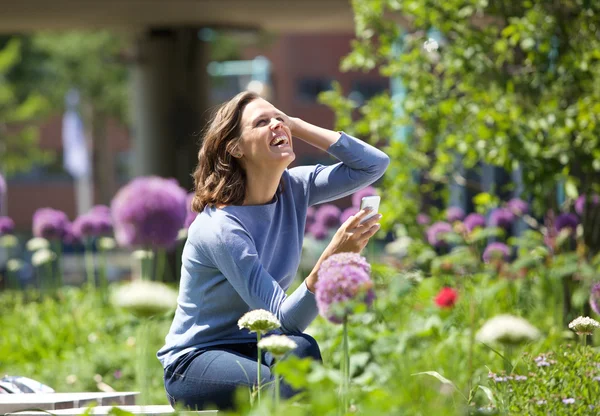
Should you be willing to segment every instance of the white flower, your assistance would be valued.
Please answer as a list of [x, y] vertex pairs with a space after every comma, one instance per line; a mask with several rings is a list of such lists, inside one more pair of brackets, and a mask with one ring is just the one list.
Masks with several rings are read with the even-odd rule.
[[177, 241], [182, 241], [186, 239], [187, 239], [188, 234], [188, 230], [187, 228], [183, 228], [179, 230], [177, 237]]
[[18, 245], [18, 241], [17, 237], [11, 234], [6, 234], [2, 236], [0, 236], [0, 247], [8, 248], [12, 248], [17, 246]]
[[47, 263], [52, 261], [56, 258], [56, 254], [48, 248], [43, 248], [36, 251], [32, 256], [31, 260], [33, 265], [37, 267], [41, 266]]
[[297, 346], [296, 342], [290, 338], [284, 335], [272, 335], [267, 337], [260, 340], [257, 344], [259, 348], [264, 349], [270, 352], [276, 357], [281, 357], [290, 351], [294, 350]]
[[476, 339], [481, 342], [486, 343], [518, 344], [523, 342], [532, 341], [540, 337], [541, 332], [526, 320], [522, 318], [506, 314], [495, 316], [486, 322], [476, 335]]
[[142, 280], [137, 280], [121, 286], [116, 290], [112, 297], [112, 302], [117, 306], [130, 311], [137, 316], [146, 317], [166, 312], [175, 308], [177, 304], [177, 292], [168, 286], [162, 283]]
[[423, 46], [426, 51], [429, 52], [433, 52], [438, 50], [439, 46], [438, 42], [434, 39], [433, 38], [429, 38], [424, 44]]
[[13, 272], [17, 272], [23, 267], [24, 263], [22, 260], [18, 259], [11, 259], [7, 261], [6, 266], [8, 271]]
[[261, 309], [249, 311], [239, 319], [238, 324], [240, 329], [246, 328], [251, 332], [258, 332], [262, 334], [280, 327], [281, 325], [275, 315], [268, 311]]
[[417, 285], [421, 283], [424, 279], [423, 274], [421, 271], [417, 270], [412, 270], [414, 271], [407, 271], [402, 273], [401, 276], [409, 282], [414, 285]]
[[71, 374], [66, 377], [66, 383], [69, 384], [74, 384], [78, 380], [76, 375], [72, 374]]
[[384, 249], [386, 253], [397, 257], [401, 259], [405, 257], [408, 253], [408, 250], [412, 242], [412, 238], [405, 236], [398, 238], [392, 242], [386, 244]]
[[114, 238], [110, 237], [102, 237], [100, 238], [99, 238], [97, 243], [99, 248], [104, 251], [107, 251], [112, 250], [116, 248], [116, 242]]
[[129, 336], [126, 341], [126, 345], [131, 348], [135, 346], [136, 342], [136, 341], [135, 337]]
[[26, 249], [32, 252], [42, 249], [51, 247], [50, 246], [50, 244], [48, 240], [44, 238], [40, 237], [30, 239], [26, 244]]
[[579, 335], [591, 335], [595, 329], [600, 327], [600, 323], [592, 318], [581, 316], [569, 323], [568, 327], [573, 330]]

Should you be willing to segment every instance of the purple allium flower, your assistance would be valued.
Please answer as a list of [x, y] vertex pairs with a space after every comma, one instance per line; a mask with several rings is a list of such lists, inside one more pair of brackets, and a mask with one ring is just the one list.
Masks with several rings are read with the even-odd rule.
[[416, 220], [417, 220], [417, 224], [422, 225], [426, 225], [430, 224], [431, 220], [431, 219], [427, 214], [421, 213], [419, 215], [418, 213]]
[[194, 198], [195, 194], [193, 191], [192, 193], [188, 193], [186, 197], [186, 217], [184, 223], [184, 228], [189, 228], [189, 227], [195, 219], [199, 213], [192, 211], [192, 202]]
[[329, 234], [327, 229], [324, 225], [319, 222], [314, 222], [310, 227], [308, 231], [316, 240], [324, 240]]
[[521, 199], [519, 198], [513, 198], [507, 202], [506, 207], [514, 214], [518, 216], [521, 216], [529, 212], [529, 204]]
[[90, 237], [97, 237], [109, 234], [112, 232], [112, 225], [111, 218], [106, 215], [106, 211], [102, 210], [93, 210], [84, 214], [83, 214], [76, 218], [72, 225], [72, 232], [74, 237], [78, 239], [82, 239]]
[[62, 239], [66, 231], [69, 221], [67, 216], [64, 212], [50, 208], [40, 208], [33, 214], [33, 233], [35, 237], [42, 237], [48, 239]]
[[13, 221], [10, 217], [6, 216], [0, 216], [0, 236], [3, 235], [8, 234], [12, 234], [15, 226]]
[[0, 174], [0, 211], [1, 213], [3, 198], [3, 194], [4, 196], [7, 190], [7, 185], [4, 177]]
[[591, 290], [589, 302], [592, 309], [596, 314], [600, 315], [600, 283], [596, 283], [592, 286]]
[[344, 223], [346, 221], [352, 216], [358, 213], [359, 209], [355, 207], [349, 207], [344, 210], [340, 215], [340, 223]]
[[452, 223], [456, 221], [460, 221], [465, 217], [465, 213], [463, 209], [459, 207], [449, 207], [446, 211], [446, 218], [448, 222]]
[[435, 247], [440, 247], [446, 244], [442, 238], [444, 234], [452, 232], [452, 226], [446, 222], [438, 221], [430, 226], [426, 232], [428, 243]]
[[497, 208], [491, 212], [489, 220], [490, 225], [493, 226], [503, 228], [509, 228], [514, 221], [515, 217], [513, 213], [509, 209], [505, 208]]
[[476, 228], [478, 227], [485, 228], [485, 222], [486, 224], [485, 218], [483, 215], [476, 213], [472, 213], [468, 215], [467, 215], [463, 222], [464, 225], [467, 231], [467, 232], [471, 232]]
[[64, 244], [77, 244], [81, 242], [78, 236], [74, 234], [73, 227], [73, 223], [68, 223], [65, 229], [65, 232], [62, 239], [62, 240]]
[[575, 403], [575, 399], [573, 398], [566, 398], [561, 401], [565, 404], [573, 404]]
[[110, 207], [109, 207], [105, 205], [95, 205], [95, 206], [91, 208], [89, 212], [100, 214], [109, 217], [111, 216], [111, 212]]
[[374, 187], [370, 186], [368, 186], [356, 192], [352, 195], [352, 206], [359, 209], [361, 204], [361, 201], [363, 197], [372, 196], [378, 195], [377, 191]]
[[[586, 204], [586, 195], [584, 194], [578, 197], [574, 204], [574, 207], [577, 214], [581, 216], [585, 213], [584, 212]], [[595, 193], [592, 197], [592, 206], [596, 206], [596, 205], [600, 204], [600, 196], [596, 194]]]
[[571, 213], [565, 213], [557, 216], [554, 224], [557, 231], [560, 231], [566, 228], [569, 228], [574, 231], [579, 223], [579, 219], [575, 214]]
[[511, 250], [506, 244], [498, 242], [493, 242], [488, 245], [485, 249], [483, 255], [482, 255], [484, 262], [489, 263], [493, 259], [501, 259], [505, 261], [509, 261]]
[[148, 176], [134, 179], [120, 189], [112, 200], [111, 209], [113, 215], [115, 234], [115, 238], [119, 245], [128, 247], [145, 246], [170, 248], [176, 241], [179, 231], [183, 227], [186, 215], [186, 191], [178, 185], [176, 181], [155, 176]]
[[332, 204], [324, 204], [319, 207], [315, 213], [315, 222], [321, 223], [323, 225], [328, 228], [332, 228], [336, 227], [340, 225], [340, 218], [341, 210], [336, 206]]
[[360, 302], [370, 306], [374, 299], [373, 284], [370, 278], [371, 267], [365, 258], [356, 253], [339, 253], [331, 256], [323, 262], [318, 272], [319, 278], [315, 286], [317, 304], [320, 314], [333, 323], [342, 323], [344, 319], [351, 311], [350, 305], [354, 302]]

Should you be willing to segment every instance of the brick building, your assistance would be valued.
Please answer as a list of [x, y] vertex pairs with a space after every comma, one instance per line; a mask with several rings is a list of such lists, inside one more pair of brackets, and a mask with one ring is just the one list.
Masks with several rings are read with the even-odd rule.
[[[243, 52], [243, 59], [251, 59], [259, 54], [267, 57], [271, 63], [272, 102], [288, 114], [327, 128], [334, 128], [334, 116], [331, 110], [317, 102], [317, 95], [330, 87], [332, 81], [339, 81], [346, 95], [353, 92], [355, 96], [367, 98], [388, 88], [388, 81], [374, 73], [340, 73], [339, 60], [349, 52], [353, 34], [337, 35], [283, 35], [265, 48], [249, 48]], [[8, 214], [15, 221], [18, 231], [30, 232], [32, 214], [40, 207], [51, 207], [65, 211], [72, 220], [76, 215], [75, 188], [73, 180], [62, 168], [61, 114], [50, 118], [43, 124], [40, 134], [40, 146], [56, 152], [56, 163], [48, 167], [38, 168], [26, 174], [11, 178], [8, 182]], [[114, 192], [129, 179], [130, 152], [131, 140], [127, 128], [110, 121], [108, 128], [109, 151], [113, 156]], [[298, 140], [295, 144], [296, 164], [305, 164], [329, 160], [322, 152]], [[93, 172], [97, 178], [97, 165]], [[96, 194], [95, 204], [100, 202]]]

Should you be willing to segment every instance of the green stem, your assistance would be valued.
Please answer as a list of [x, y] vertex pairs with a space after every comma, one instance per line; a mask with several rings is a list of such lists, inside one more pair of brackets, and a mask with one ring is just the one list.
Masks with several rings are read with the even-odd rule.
[[469, 291], [472, 296], [470, 296], [469, 315], [469, 335], [468, 358], [468, 391], [470, 392], [472, 389], [473, 367], [473, 361], [475, 338], [475, 300], [473, 294], [473, 292]]
[[85, 239], [85, 246], [84, 255], [86, 268], [87, 280], [88, 285], [90, 289], [95, 289], [95, 273], [94, 260], [92, 250], [92, 242], [91, 238], [87, 237]]
[[163, 249], [157, 249], [155, 255], [156, 253], [157, 258], [156, 275], [156, 279], [157, 281], [162, 282], [164, 279], [166, 256], [165, 250]]
[[151, 378], [148, 363], [149, 345], [150, 321], [142, 320], [138, 328], [136, 340], [137, 357], [136, 358], [136, 377], [137, 387], [140, 392], [139, 404], [145, 405], [150, 404], [149, 397], [149, 389]]
[[504, 361], [506, 376], [510, 375], [512, 372], [512, 359], [513, 347], [511, 346], [506, 346], [505, 349], [505, 353], [504, 357], [505, 361]]
[[582, 334], [581, 339], [581, 343], [583, 347], [584, 351], [587, 345], [587, 336], [586, 334]]
[[349, 353], [348, 334], [348, 330], [347, 317], [344, 317], [343, 324], [343, 367], [342, 396], [342, 414], [346, 413], [348, 409], [348, 405], [350, 370]]
[[144, 254], [148, 252], [149, 251], [145, 251], [145, 253], [140, 256], [140, 262], [141, 280], [152, 280], [152, 278], [150, 274], [151, 267], [149, 267], [152, 263], [152, 259], [147, 258], [149, 257]]
[[276, 372], [275, 375], [274, 385], [275, 393], [275, 410], [276, 412], [279, 407], [280, 399], [280, 379], [278, 374]]
[[62, 242], [59, 240], [53, 240], [52, 242], [53, 250], [56, 255], [57, 273], [55, 281], [56, 289], [62, 287], [63, 278], [62, 249]]
[[50, 291], [54, 291], [55, 287], [54, 288], [53, 277], [53, 266], [51, 261], [48, 261], [41, 267], [45, 269], [45, 278], [42, 278], [43, 283], [44, 281], [45, 293], [48, 289], [48, 282], [50, 282]]
[[99, 265], [98, 269], [99, 275], [99, 281], [100, 287], [102, 294], [103, 299], [106, 304], [107, 298], [108, 288], [107, 265], [106, 252], [100, 248], [99, 255]]
[[260, 332], [257, 332], [257, 396], [258, 403], [260, 406], [261, 396], [261, 349], [258, 345], [259, 341], [260, 343], [261, 336]]

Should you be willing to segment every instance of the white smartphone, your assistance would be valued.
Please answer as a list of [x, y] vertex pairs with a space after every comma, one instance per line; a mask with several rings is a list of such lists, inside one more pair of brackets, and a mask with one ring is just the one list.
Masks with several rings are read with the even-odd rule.
[[372, 208], [371, 212], [365, 217], [361, 220], [361, 224], [362, 223], [377, 214], [379, 209], [380, 201], [381, 200], [380, 196], [369, 196], [361, 198], [360, 210], [364, 210], [367, 206]]

